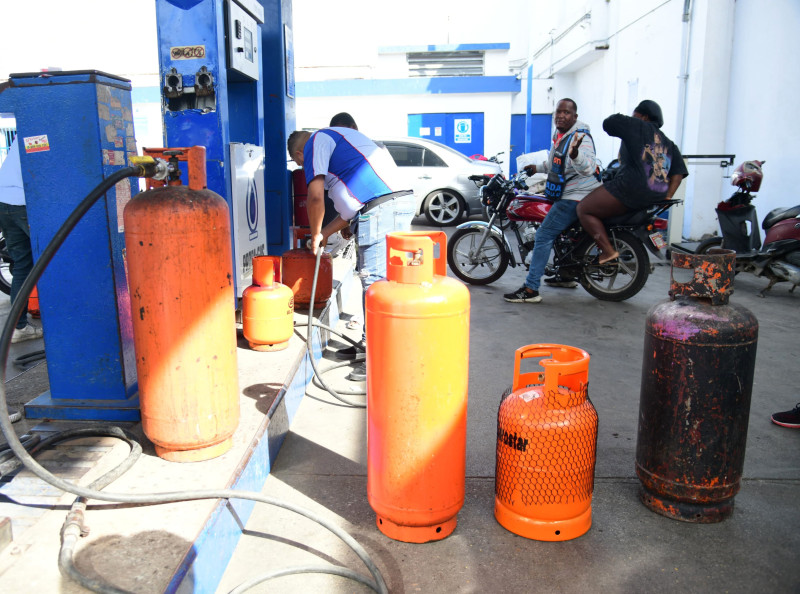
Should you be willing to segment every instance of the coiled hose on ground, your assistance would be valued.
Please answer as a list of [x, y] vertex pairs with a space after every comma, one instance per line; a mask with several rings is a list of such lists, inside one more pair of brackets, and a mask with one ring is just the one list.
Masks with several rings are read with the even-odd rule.
[[[233, 591], [240, 592], [272, 578], [303, 572], [325, 573], [342, 576], [360, 582], [381, 593], [388, 593], [388, 588], [378, 568], [360, 544], [345, 531], [310, 510], [257, 493], [229, 489], [209, 490], [192, 490], [134, 495], [121, 493], [110, 493], [99, 490], [112, 481], [134, 463], [141, 447], [119, 428], [88, 429], [84, 431], [99, 431], [98, 435], [113, 435], [129, 442], [132, 449], [131, 454], [121, 467], [105, 475], [87, 487], [74, 484], [53, 475], [38, 463], [18, 439], [9, 417], [5, 386], [6, 376], [5, 369], [8, 358], [12, 335], [23, 306], [48, 265], [71, 231], [94, 203], [118, 182], [129, 177], [150, 177], [154, 172], [145, 165], [123, 168], [105, 179], [83, 199], [62, 225], [42, 252], [12, 305], [0, 338], [0, 427], [9, 447], [29, 471], [47, 483], [78, 497], [62, 528], [62, 547], [59, 557], [59, 568], [65, 576], [96, 592], [120, 594], [124, 591], [105, 583], [90, 579], [76, 571], [72, 563], [72, 551], [80, 535], [84, 533], [83, 514], [87, 499], [133, 504], [157, 504], [204, 499], [244, 499], [276, 506], [301, 515], [325, 527], [350, 547], [366, 566], [373, 580], [346, 568], [334, 566], [311, 566], [275, 571], [253, 579]], [[51, 438], [51, 443], [65, 439], [61, 433]]]

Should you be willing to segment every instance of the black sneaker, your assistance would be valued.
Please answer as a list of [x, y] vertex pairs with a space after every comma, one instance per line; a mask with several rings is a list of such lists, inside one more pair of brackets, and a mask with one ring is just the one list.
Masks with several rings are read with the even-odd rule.
[[347, 380], [356, 382], [365, 381], [367, 376], [366, 365], [366, 361], [362, 361], [354, 366], [353, 369], [346, 377]]
[[565, 279], [560, 276], [556, 275], [557, 276], [547, 277], [544, 280], [545, 284], [552, 287], [571, 288], [576, 288], [578, 283], [574, 280], [569, 279]]
[[533, 291], [524, 286], [512, 293], [504, 294], [504, 300], [508, 302], [519, 303], [538, 303], [543, 300], [537, 291]]
[[798, 403], [793, 410], [775, 413], [771, 415], [772, 422], [780, 426], [790, 428], [800, 428], [800, 403]]
[[334, 352], [335, 357], [339, 359], [352, 359], [356, 357], [356, 356], [365, 352], [365, 341], [360, 341], [357, 346], [351, 346]]

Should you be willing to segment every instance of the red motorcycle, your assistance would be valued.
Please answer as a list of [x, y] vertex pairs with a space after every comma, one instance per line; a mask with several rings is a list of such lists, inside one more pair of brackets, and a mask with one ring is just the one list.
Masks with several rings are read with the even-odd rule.
[[[553, 203], [552, 199], [529, 193], [522, 172], [508, 179], [502, 175], [469, 177], [480, 185], [481, 199], [489, 216], [489, 221], [472, 221], [459, 225], [448, 241], [447, 252], [448, 263], [455, 276], [470, 284], [485, 285], [499, 279], [509, 266], [523, 265], [528, 268], [535, 241], [536, 232]], [[589, 293], [600, 300], [623, 301], [637, 294], [645, 284], [651, 268], [646, 246], [653, 254], [662, 259], [661, 250], [667, 245], [660, 231], [666, 229], [667, 220], [657, 217], [680, 200], [666, 200], [654, 204], [645, 210], [630, 212], [604, 221], [611, 241], [620, 255], [618, 260], [601, 265], [597, 263], [598, 247], [577, 221], [558, 236], [553, 245], [553, 262], [545, 270], [546, 275], [556, 275], [565, 281], [576, 280]], [[505, 232], [509, 232], [516, 238], [519, 259], [515, 256]]]
[[727, 199], [719, 203], [716, 209], [722, 236], [709, 238], [698, 245], [696, 253], [703, 254], [714, 248], [730, 249], [736, 251], [736, 272], [747, 272], [769, 279], [769, 284], [758, 294], [762, 297], [778, 282], [792, 282], [791, 292], [800, 282], [800, 205], [790, 208], [778, 208], [771, 211], [764, 219], [761, 228], [767, 233], [762, 247], [756, 209], [752, 202], [755, 197], [752, 192], [758, 192], [763, 177], [762, 166], [766, 161], [743, 161], [731, 176], [731, 184], [739, 189]]

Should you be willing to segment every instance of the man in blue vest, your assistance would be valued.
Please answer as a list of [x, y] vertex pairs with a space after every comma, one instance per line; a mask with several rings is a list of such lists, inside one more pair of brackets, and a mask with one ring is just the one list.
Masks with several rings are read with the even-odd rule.
[[576, 102], [566, 97], [558, 102], [554, 118], [556, 130], [547, 161], [524, 167], [527, 174], [548, 173], [546, 195], [557, 198], [536, 233], [534, 248], [528, 273], [524, 285], [515, 291], [504, 295], [505, 301], [517, 303], [539, 303], [542, 299], [539, 293], [540, 281], [546, 267], [555, 238], [578, 219], [576, 211], [579, 201], [600, 184], [597, 175], [597, 161], [594, 144], [587, 125], [578, 119]]
[[[311, 247], [314, 254], [326, 244], [330, 236], [349, 226], [353, 230], [358, 246], [356, 268], [362, 283], [362, 304], [369, 286], [386, 276], [386, 235], [392, 231], [408, 231], [415, 212], [415, 203], [412, 191], [404, 188], [391, 155], [357, 130], [344, 127], [323, 128], [317, 132], [295, 131], [288, 137], [287, 146], [290, 158], [303, 167], [308, 187], [307, 206], [311, 236]], [[325, 212], [324, 194], [327, 189], [338, 215], [323, 227], [323, 220]], [[356, 367], [347, 378], [358, 382], [366, 378], [366, 363]], [[362, 341], [367, 338], [364, 330]]]

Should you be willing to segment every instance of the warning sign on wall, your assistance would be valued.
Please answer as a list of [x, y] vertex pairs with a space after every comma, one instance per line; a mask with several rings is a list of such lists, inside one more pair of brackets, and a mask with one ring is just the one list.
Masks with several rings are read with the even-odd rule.
[[455, 143], [472, 143], [472, 123], [471, 119], [454, 119], [455, 135], [454, 139]]

